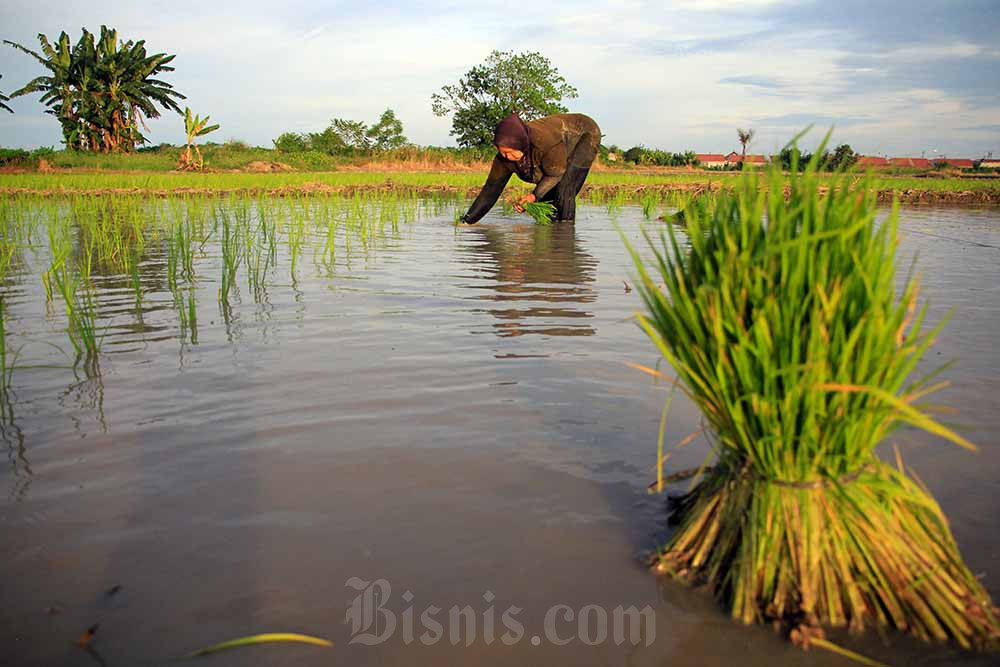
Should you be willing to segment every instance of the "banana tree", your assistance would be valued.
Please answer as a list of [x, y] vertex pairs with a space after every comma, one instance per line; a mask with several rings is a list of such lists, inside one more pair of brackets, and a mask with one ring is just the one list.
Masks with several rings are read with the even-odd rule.
[[56, 116], [62, 127], [64, 139], [68, 148], [76, 148], [76, 132], [79, 125], [79, 120], [74, 110], [78, 94], [72, 82], [70, 71], [73, 50], [68, 35], [62, 31], [57, 42], [53, 45], [43, 33], [38, 36], [44, 56], [17, 43], [7, 40], [3, 42], [31, 56], [50, 72], [50, 76], [39, 76], [25, 84], [22, 88], [11, 93], [12, 97], [38, 92], [43, 93], [40, 102], [47, 108], [46, 113]]
[[46, 112], [57, 117], [62, 126], [64, 142], [69, 149], [108, 152], [130, 152], [146, 140], [138, 129], [148, 119], [161, 115], [158, 106], [180, 113], [176, 100], [185, 98], [168, 84], [153, 77], [174, 70], [168, 65], [175, 56], [164, 54], [147, 54], [144, 41], [120, 40], [116, 30], [101, 26], [99, 38], [85, 29], [75, 46], [64, 31], [54, 44], [43, 34], [39, 34], [40, 53], [6, 39], [6, 44], [32, 57], [48, 71], [47, 75], [37, 77], [10, 95], [16, 97], [32, 93], [42, 93], [41, 101], [47, 108]]
[[[13, 113], [12, 109], [3, 102], [8, 102], [10, 98], [0, 93], [0, 108], [9, 112]], [[0, 78], [2, 78], [2, 75], [0, 75]]]
[[[208, 125], [209, 115], [203, 118], [191, 112], [190, 108], [186, 107], [184, 112], [185, 128], [187, 139], [187, 143], [184, 151], [181, 155], [178, 166], [178, 170], [201, 170], [205, 165], [199, 148], [194, 142], [197, 137], [203, 136], [219, 128], [220, 124]], [[197, 157], [196, 161], [192, 154], [192, 148]]]

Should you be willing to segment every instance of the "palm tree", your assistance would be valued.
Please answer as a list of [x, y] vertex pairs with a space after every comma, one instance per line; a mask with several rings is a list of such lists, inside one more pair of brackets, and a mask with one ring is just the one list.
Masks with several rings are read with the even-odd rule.
[[48, 70], [48, 74], [37, 77], [10, 95], [15, 97], [36, 92], [43, 93], [40, 100], [61, 123], [67, 148], [107, 152], [129, 152], [146, 140], [139, 130], [139, 124], [145, 125], [145, 119], [159, 117], [160, 112], [156, 105], [181, 113], [174, 98], [185, 99], [171, 85], [155, 78], [159, 73], [173, 71], [169, 64], [176, 56], [163, 54], [147, 55], [144, 41], [119, 41], [117, 31], [102, 25], [99, 39], [85, 29], [76, 45], [71, 47], [69, 36], [63, 31], [54, 46], [43, 33], [38, 35], [41, 54], [17, 43], [5, 40], [7, 44], [33, 57]]
[[745, 162], [747, 145], [751, 142], [755, 134], [755, 130], [738, 128], [737, 130], [739, 142], [742, 144], [742, 153], [741, 162]]
[[[13, 109], [3, 103], [9, 101], [9, 97], [0, 93], [0, 109], [3, 109], [13, 114]], [[0, 78], [2, 78], [2, 75], [0, 75]]]

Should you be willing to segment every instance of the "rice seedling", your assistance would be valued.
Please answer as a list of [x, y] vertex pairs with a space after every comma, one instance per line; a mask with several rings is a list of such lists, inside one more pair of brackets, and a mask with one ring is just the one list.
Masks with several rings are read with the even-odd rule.
[[100, 375], [98, 361], [103, 335], [98, 333], [96, 299], [92, 288], [81, 280], [81, 273], [73, 271], [65, 257], [61, 255], [49, 270], [52, 282], [63, 300], [67, 319], [67, 330], [71, 344], [75, 353], [75, 365], [82, 365], [88, 376], [92, 377]]
[[194, 250], [195, 234], [194, 223], [186, 214], [176, 225], [171, 252], [176, 252], [179, 256], [176, 261], [181, 277], [189, 283], [193, 281], [195, 276], [194, 263]]
[[5, 396], [11, 385], [13, 372], [17, 354], [16, 352], [9, 355], [7, 348], [6, 319], [6, 307], [4, 299], [0, 296], [0, 394]]
[[222, 229], [219, 240], [223, 263], [221, 281], [219, 292], [219, 302], [227, 305], [230, 294], [236, 287], [237, 275], [241, 254], [241, 247], [238, 225], [231, 224], [229, 218], [225, 213], [220, 213]]
[[4, 281], [10, 268], [14, 263], [15, 252], [16, 248], [15, 244], [7, 241], [4, 239], [0, 239], [0, 284]]
[[658, 210], [661, 200], [659, 193], [652, 192], [642, 195], [640, 202], [644, 215], [647, 220], [652, 218]]
[[589, 187], [587, 193], [590, 204], [594, 206], [601, 206], [607, 201], [607, 192], [603, 188], [593, 187]]
[[325, 268], [328, 275], [332, 275], [335, 267], [338, 223], [336, 216], [333, 212], [332, 208], [327, 201], [327, 205], [322, 209], [323, 215], [323, 224], [325, 227], [324, 241], [321, 256], [321, 265]]
[[334, 643], [325, 639], [297, 633], [265, 633], [235, 639], [223, 642], [191, 652], [184, 658], [191, 658], [239, 647], [278, 642], [289, 642], [302, 643], [325, 647], [332, 647]]
[[178, 314], [179, 332], [179, 338], [182, 343], [186, 340], [193, 344], [198, 344], [198, 331], [197, 316], [195, 294], [195, 288], [192, 286], [187, 289], [187, 293], [186, 298], [184, 290], [177, 289], [173, 293], [173, 299], [174, 307]]
[[918, 306], [919, 284], [911, 275], [897, 298], [895, 275], [897, 208], [878, 225], [872, 188], [840, 188], [822, 198], [815, 160], [801, 176], [769, 172], [767, 192], [759, 192], [757, 177], [744, 177], [735, 194], [717, 196], [711, 206], [687, 206], [683, 220], [684, 238], [667, 224], [655, 235], [645, 232], [653, 257], [648, 267], [629, 245], [638, 275], [636, 285], [646, 309], [637, 319], [707, 421], [716, 458], [691, 491], [675, 500], [672, 517], [678, 526], [658, 558], [657, 569], [684, 581], [707, 585], [739, 621], [783, 623], [796, 643], [828, 647], [821, 626], [902, 630], [924, 640], [951, 640], [965, 648], [997, 648], [1000, 641], [1000, 615], [982, 585], [963, 563], [942, 510], [896, 455], [894, 466], [881, 460], [875, 449], [902, 425], [917, 426], [970, 450], [972, 443], [929, 417], [923, 398], [943, 385], [934, 373], [913, 379], [914, 369], [945, 323], [928, 330], [926, 305]]
[[[114, 173], [104, 173], [4, 174], [0, 182], [0, 190], [6, 194], [34, 193], [40, 195], [61, 197], [70, 192], [110, 195], [124, 191], [139, 191], [148, 196], [171, 196], [175, 194], [213, 196], [234, 194], [255, 195], [266, 193], [287, 196], [293, 194], [330, 194], [331, 190], [395, 192], [407, 196], [418, 194], [431, 198], [443, 193], [452, 196], [467, 196], [476, 192], [481, 184], [482, 173], [424, 172], [387, 174], [379, 171], [259, 173], [149, 173], [121, 171]], [[597, 171], [589, 175], [584, 194], [594, 205], [601, 205], [618, 191], [627, 189], [637, 201], [643, 192], [655, 190], [670, 192], [697, 189], [709, 186], [726, 189], [734, 187], [742, 176], [738, 173], [711, 174], [692, 172]], [[879, 190], [884, 201], [889, 201], [895, 192], [909, 201], [935, 200], [940, 201], [997, 203], [1000, 199], [1000, 188], [990, 179], [956, 178], [921, 178], [884, 174], [879, 174], [867, 181], [868, 187]], [[824, 174], [818, 176], [825, 187], [836, 181], [836, 175]], [[524, 189], [515, 183], [513, 190], [521, 193]]]
[[551, 202], [527, 202], [523, 205], [524, 211], [530, 215], [539, 225], [550, 225], [556, 214], [556, 208]]
[[293, 284], [296, 281], [296, 269], [299, 257], [301, 253], [306, 234], [305, 217], [300, 209], [295, 209], [290, 216], [290, 220], [286, 228], [287, 239], [290, 257], [290, 273]]
[[609, 214], [613, 215], [622, 210], [631, 197], [630, 192], [624, 189], [617, 189], [607, 197], [607, 206]]
[[[248, 282], [256, 302], [261, 302], [264, 296], [267, 273], [276, 262], [276, 253], [277, 233], [274, 218], [270, 216], [262, 202], [258, 202], [254, 209], [257, 215], [257, 225], [253, 223], [248, 209], [242, 209], [237, 219], [244, 246], [242, 255], [244, 259]], [[301, 246], [301, 238], [296, 247], [290, 239], [289, 244], [292, 248], [292, 275], [294, 283], [294, 269]]]
[[198, 333], [197, 310], [197, 306], [195, 298], [195, 290], [193, 286], [188, 289], [187, 308], [187, 323], [189, 330], [189, 340], [192, 345], [198, 345]]

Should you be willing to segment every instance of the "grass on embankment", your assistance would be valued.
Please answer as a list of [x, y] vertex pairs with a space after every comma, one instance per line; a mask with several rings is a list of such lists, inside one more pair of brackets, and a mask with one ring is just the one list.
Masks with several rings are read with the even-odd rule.
[[[221, 172], [193, 173], [138, 171], [115, 172], [85, 171], [0, 173], [0, 194], [21, 194], [56, 195], [69, 193], [98, 194], [125, 192], [150, 195], [251, 193], [256, 194], [303, 194], [374, 188], [408, 190], [445, 191], [473, 196], [486, 178], [484, 170], [449, 171], [445, 170], [386, 171], [357, 169], [329, 172], [296, 172], [260, 173]], [[877, 192], [880, 200], [890, 202], [895, 195], [903, 202], [1000, 204], [1000, 184], [992, 180], [979, 179], [899, 177], [874, 175], [868, 183]], [[721, 173], [687, 172], [648, 173], [601, 170], [590, 173], [583, 196], [593, 193], [608, 195], [624, 191], [628, 195], [640, 196], [650, 191], [662, 194], [675, 192], [690, 193], [732, 188], [740, 177], [737, 172]], [[835, 174], [818, 175], [822, 187], [835, 183]], [[529, 186], [513, 179], [510, 186], [515, 190], [526, 190]]]

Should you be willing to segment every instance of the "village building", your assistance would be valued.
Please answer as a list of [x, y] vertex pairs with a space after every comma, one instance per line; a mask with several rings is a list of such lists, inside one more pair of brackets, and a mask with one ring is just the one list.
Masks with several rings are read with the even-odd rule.
[[960, 158], [940, 158], [930, 159], [926, 158], [904, 157], [889, 158], [878, 156], [859, 156], [856, 166], [863, 168], [880, 168], [895, 167], [929, 169], [941, 166], [963, 169], [971, 169], [976, 165], [972, 159]]
[[[943, 166], [958, 169], [972, 169], [976, 167], [987, 169], [1000, 169], [1000, 159], [988, 158], [981, 160], [974, 160], [966, 158], [949, 158], [899, 157], [890, 158], [881, 156], [869, 156], [859, 155], [855, 166], [862, 169], [875, 168], [873, 169], [888, 168], [932, 169]], [[700, 165], [705, 168], [736, 167], [743, 161], [743, 156], [735, 150], [726, 155], [720, 154], [695, 154]], [[768, 163], [768, 159], [765, 155], [748, 154], [745, 159], [749, 164], [762, 165]], [[779, 156], [771, 156], [771, 161], [779, 161]]]
[[708, 168], [722, 167], [727, 165], [726, 158], [723, 154], [696, 154], [696, 158], [701, 166]]
[[856, 164], [858, 167], [867, 168], [882, 168], [891, 166], [888, 158], [879, 156], [859, 156], [858, 160]]
[[972, 169], [974, 166], [973, 160], [960, 158], [938, 158], [933, 161], [935, 166], [942, 164], [949, 167], [965, 169]]
[[916, 168], [929, 169], [933, 167], [933, 163], [927, 158], [900, 157], [896, 158], [891, 158], [890, 161], [891, 166], [895, 167]]
[[[739, 153], [734, 151], [725, 156], [726, 165], [734, 166], [744, 161], [744, 157]], [[745, 161], [750, 164], [765, 164], [767, 161], [764, 155], [753, 155], [749, 154], [745, 156]]]

